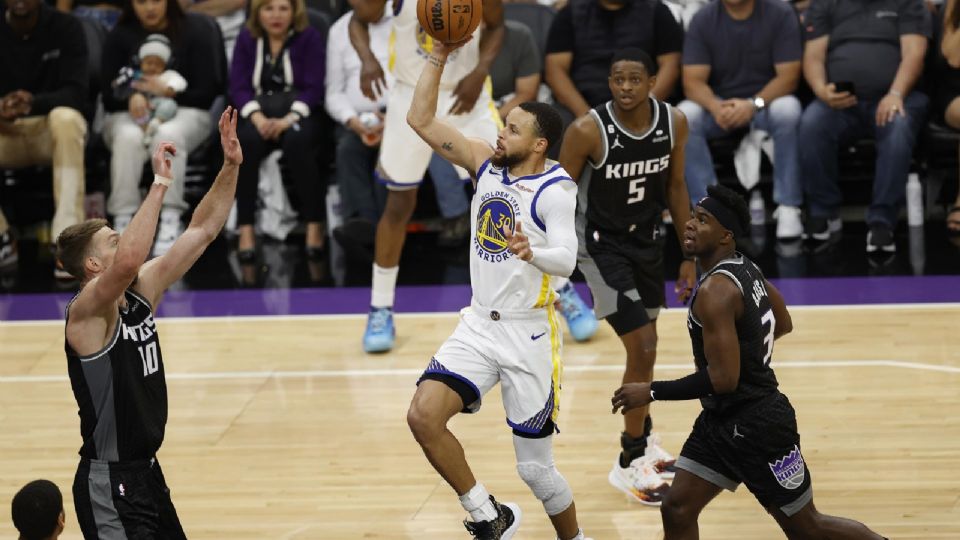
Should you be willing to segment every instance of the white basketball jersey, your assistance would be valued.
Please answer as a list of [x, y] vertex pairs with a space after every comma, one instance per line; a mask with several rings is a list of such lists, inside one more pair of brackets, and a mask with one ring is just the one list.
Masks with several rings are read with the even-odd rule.
[[[389, 43], [389, 58], [388, 67], [398, 81], [412, 86], [416, 85], [426, 61], [433, 48], [433, 39], [419, 24], [416, 12], [417, 0], [394, 0], [393, 7], [394, 16], [393, 27]], [[473, 70], [479, 62], [479, 51], [480, 31], [478, 26], [472, 41], [450, 54], [442, 76], [440, 89], [453, 89], [459, 81]]]
[[[543, 210], [536, 207], [541, 192], [560, 182], [572, 182], [567, 172], [556, 162], [547, 160], [544, 173], [516, 178], [510, 177], [504, 169], [495, 167], [487, 161], [480, 167], [476, 191], [471, 204], [472, 215], [470, 265], [473, 302], [483, 307], [510, 310], [541, 308], [552, 304], [557, 299], [550, 276], [510, 253], [504, 231], [512, 231], [517, 221], [522, 223], [522, 232], [528, 237], [531, 248], [546, 247], [547, 242], [545, 226], [540, 216]], [[559, 185], [551, 189], [560, 189]]]

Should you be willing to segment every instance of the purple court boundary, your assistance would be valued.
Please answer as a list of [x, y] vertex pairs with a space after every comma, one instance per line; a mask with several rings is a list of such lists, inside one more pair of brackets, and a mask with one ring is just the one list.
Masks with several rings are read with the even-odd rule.
[[[324, 288], [241, 290], [169, 291], [159, 309], [159, 316], [175, 317], [253, 316], [343, 314], [367, 313], [370, 294], [368, 287], [352, 288]], [[887, 277], [806, 278], [772, 280], [781, 291], [789, 305], [831, 305], [921, 303], [960, 303], [960, 276], [891, 276]], [[433, 286], [402, 286], [396, 291], [397, 312], [455, 312], [469, 303], [470, 289], [468, 285], [437, 285]], [[69, 292], [41, 294], [0, 294], [0, 321], [49, 320], [62, 320], [65, 307], [72, 296]], [[665, 285], [669, 307], [677, 307], [672, 282]], [[589, 300], [589, 292], [584, 284], [578, 283], [577, 289]]]

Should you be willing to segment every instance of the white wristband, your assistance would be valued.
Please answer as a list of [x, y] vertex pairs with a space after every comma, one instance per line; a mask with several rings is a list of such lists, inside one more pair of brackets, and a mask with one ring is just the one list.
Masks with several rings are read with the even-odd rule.
[[160, 184], [166, 187], [170, 186], [172, 182], [172, 179], [155, 173], [154, 180], [154, 184]]
[[901, 92], [895, 89], [892, 89], [887, 93], [894, 96], [900, 99], [903, 99], [903, 96]]

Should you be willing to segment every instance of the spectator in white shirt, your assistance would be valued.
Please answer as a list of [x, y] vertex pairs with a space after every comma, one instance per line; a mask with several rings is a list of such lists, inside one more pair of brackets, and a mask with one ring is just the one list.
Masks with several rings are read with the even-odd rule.
[[[383, 110], [387, 102], [387, 93], [381, 94], [378, 101], [371, 101], [362, 94], [360, 82], [361, 62], [349, 39], [348, 29], [352, 11], [339, 18], [332, 26], [328, 35], [325, 107], [329, 115], [337, 122], [336, 179], [341, 194], [341, 212], [347, 222], [358, 219], [369, 223], [371, 238], [374, 224], [378, 221], [386, 198], [385, 188], [374, 180], [373, 173], [376, 163], [382, 131]], [[369, 25], [370, 46], [381, 65], [388, 65], [388, 44], [392, 26], [392, 4], [388, 1], [378, 21]], [[386, 73], [388, 88], [393, 86], [392, 74]]]

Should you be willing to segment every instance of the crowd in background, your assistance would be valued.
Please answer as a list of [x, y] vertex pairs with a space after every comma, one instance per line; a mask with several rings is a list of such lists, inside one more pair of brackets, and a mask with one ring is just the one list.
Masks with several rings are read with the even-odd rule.
[[[215, 131], [211, 118], [229, 102], [241, 111], [240, 137], [246, 158], [241, 169], [233, 231], [237, 233], [237, 255], [241, 263], [255, 262], [258, 236], [285, 237], [300, 221], [308, 259], [323, 258], [330, 234], [347, 247], [372, 246], [374, 227], [384, 207], [384, 190], [374, 176], [386, 97], [370, 101], [360, 90], [361, 63], [348, 38], [349, 5], [308, 5], [298, 0], [94, 0], [57, 0], [55, 7], [38, 0], [7, 0], [0, 36], [0, 170], [49, 165], [55, 206], [48, 237], [89, 216], [104, 212], [121, 233], [140, 203], [146, 160], [159, 141], [173, 141], [178, 149], [153, 251], [161, 255], [179, 234], [190, 205], [184, 192], [190, 164], [213, 151], [206, 144]], [[957, 0], [939, 4], [915, 0], [813, 0], [796, 4], [779, 0], [572, 0], [554, 5], [516, 4], [507, 10], [507, 32], [500, 55], [490, 70], [493, 94], [502, 116], [524, 100], [553, 101], [568, 122], [611, 98], [606, 79], [613, 50], [638, 46], [654, 57], [658, 72], [652, 94], [677, 106], [686, 114], [691, 131], [686, 148], [686, 180], [694, 203], [717, 178], [714, 154], [717, 140], [736, 139], [736, 173], [746, 190], [757, 185], [761, 153], [771, 158], [777, 239], [825, 241], [840, 233], [843, 198], [837, 164], [840, 148], [861, 139], [874, 139], [877, 158], [867, 214], [866, 252], [891, 252], [918, 139], [931, 122], [960, 129], [960, 13]], [[469, 232], [469, 192], [450, 165], [435, 156], [429, 170], [443, 224], [437, 243], [445, 247], [461, 246]], [[370, 30], [372, 48], [382, 66], [389, 66], [390, 3]], [[0, 268], [18, 260], [16, 233], [0, 211]], [[339, 229], [326, 230], [328, 186], [337, 186]], [[104, 185], [89, 177], [98, 142], [108, 157]], [[960, 236], [960, 199], [947, 201], [947, 230]], [[106, 192], [105, 209], [89, 204], [92, 194]], [[6, 199], [3, 208], [15, 207], [19, 202]]]

